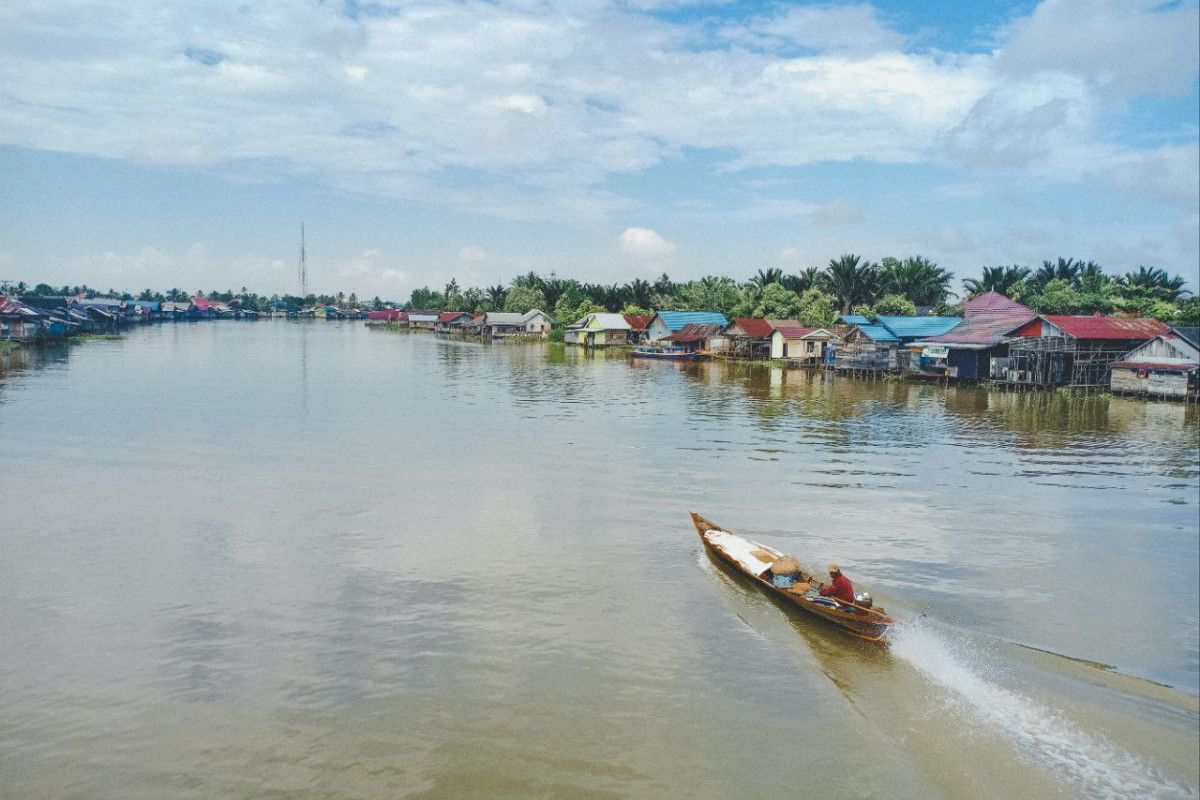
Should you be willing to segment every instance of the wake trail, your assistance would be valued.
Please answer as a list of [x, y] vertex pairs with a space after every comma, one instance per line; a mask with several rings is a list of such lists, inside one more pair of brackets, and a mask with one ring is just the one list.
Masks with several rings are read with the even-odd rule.
[[1195, 790], [1168, 776], [1135, 755], [1107, 742], [1103, 737], [1084, 731], [1049, 708], [1031, 698], [987, 680], [987, 666], [982, 657], [965, 643], [950, 640], [927, 624], [917, 621], [896, 628], [890, 641], [892, 653], [909, 663], [931, 682], [947, 690], [976, 719], [987, 723], [1011, 741], [1027, 756], [1065, 778], [1081, 798], [1196, 798]]

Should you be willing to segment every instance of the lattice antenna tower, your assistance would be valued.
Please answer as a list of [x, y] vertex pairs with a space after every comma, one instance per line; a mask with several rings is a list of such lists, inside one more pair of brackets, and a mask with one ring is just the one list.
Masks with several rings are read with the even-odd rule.
[[301, 230], [301, 242], [299, 260], [299, 268], [300, 294], [301, 299], [306, 298], [308, 294], [307, 287], [307, 267], [304, 224], [302, 221]]

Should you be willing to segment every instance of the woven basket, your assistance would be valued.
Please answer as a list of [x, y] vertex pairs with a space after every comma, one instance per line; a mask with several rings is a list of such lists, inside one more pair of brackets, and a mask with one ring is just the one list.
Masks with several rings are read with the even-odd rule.
[[772, 574], [780, 575], [785, 574], [793, 574], [799, 572], [800, 568], [798, 561], [793, 558], [785, 556], [775, 561], [770, 568]]

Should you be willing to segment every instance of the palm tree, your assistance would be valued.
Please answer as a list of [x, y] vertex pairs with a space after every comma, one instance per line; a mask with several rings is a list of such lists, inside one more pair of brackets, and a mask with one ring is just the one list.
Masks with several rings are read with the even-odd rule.
[[641, 279], [635, 279], [626, 285], [625, 290], [631, 304], [644, 308], [648, 308], [652, 305], [653, 287], [649, 282]]
[[524, 288], [544, 290], [544, 281], [535, 271], [531, 271], [524, 275], [518, 276], [512, 280], [511, 284], [512, 288]]
[[507, 291], [501, 284], [487, 288], [486, 292], [488, 301], [494, 309], [502, 309], [507, 295]]
[[677, 285], [669, 278], [668, 274], [664, 272], [655, 282], [652, 287], [654, 294], [666, 297], [672, 295]]
[[969, 299], [993, 290], [1010, 298], [1021, 294], [1026, 280], [1032, 272], [1030, 268], [1017, 265], [1009, 266], [984, 266], [981, 279], [963, 279], [963, 285]]
[[1104, 274], [1101, 266], [1093, 261], [1089, 261], [1082, 265], [1078, 278], [1078, 289], [1080, 293], [1097, 295], [1102, 294], [1110, 282], [1110, 278]]
[[902, 262], [895, 259], [885, 259], [880, 271], [883, 294], [894, 294], [906, 297], [918, 306], [937, 306], [946, 300], [950, 293], [949, 286], [954, 274], [939, 267], [926, 258], [919, 256], [911, 256]]
[[853, 254], [845, 254], [838, 259], [832, 260], [822, 275], [823, 282], [828, 290], [837, 300], [843, 314], [849, 313], [856, 305], [873, 302], [880, 293], [877, 265]]
[[1042, 266], [1029, 279], [1030, 288], [1035, 293], [1040, 293], [1051, 280], [1063, 280], [1072, 288], [1078, 288], [1079, 276], [1083, 265], [1080, 261], [1059, 257], [1055, 263], [1044, 259]]
[[552, 272], [550, 279], [544, 281], [542, 288], [549, 308], [553, 308], [561, 297], [578, 284], [574, 279], [559, 279]]
[[821, 277], [819, 269], [815, 267], [809, 267], [794, 275], [787, 275], [783, 276], [780, 282], [784, 287], [798, 294], [802, 294], [809, 289], [820, 285]]
[[1125, 293], [1146, 295], [1168, 302], [1177, 302], [1183, 295], [1191, 293], [1183, 288], [1185, 281], [1181, 276], [1169, 277], [1165, 270], [1153, 267], [1139, 266], [1138, 272], [1130, 272], [1118, 279], [1120, 286]]
[[760, 269], [757, 274], [749, 279], [748, 283], [761, 290], [767, 286], [774, 283], [781, 283], [783, 276], [782, 270], [778, 268], [768, 268], [765, 270]]

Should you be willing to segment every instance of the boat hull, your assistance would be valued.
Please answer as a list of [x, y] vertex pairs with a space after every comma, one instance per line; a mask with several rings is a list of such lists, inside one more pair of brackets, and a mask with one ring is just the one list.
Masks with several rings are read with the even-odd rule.
[[697, 359], [697, 354], [688, 352], [682, 353], [678, 353], [647, 351], [640, 351], [634, 350], [628, 356], [632, 358], [659, 360], [689, 361]]
[[806, 612], [838, 627], [852, 636], [875, 643], [885, 643], [888, 632], [895, 623], [893, 618], [876, 610], [820, 596], [808, 583], [813, 577], [802, 569], [799, 582], [793, 587], [778, 587], [765, 577], [773, 560], [784, 557], [783, 553], [733, 534], [693, 512], [691, 516], [705, 549], [730, 568], [752, 579], [759, 588]]

